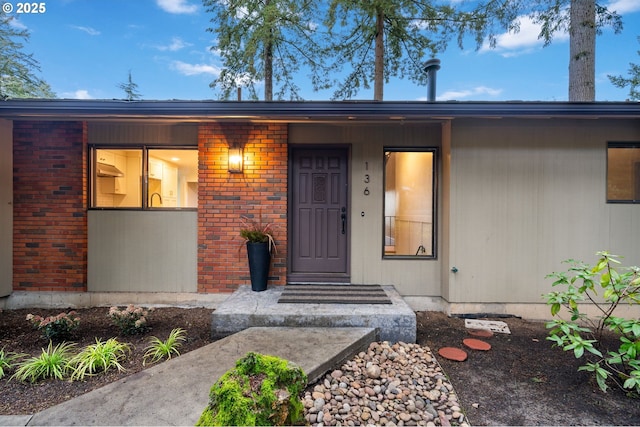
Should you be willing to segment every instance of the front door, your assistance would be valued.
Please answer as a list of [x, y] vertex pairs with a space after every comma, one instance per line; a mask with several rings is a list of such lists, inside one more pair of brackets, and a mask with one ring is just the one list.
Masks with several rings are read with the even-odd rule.
[[349, 282], [348, 255], [349, 232], [348, 197], [348, 149], [343, 147], [321, 148], [312, 148], [294, 147], [291, 153], [291, 205], [289, 245], [290, 263], [288, 282]]

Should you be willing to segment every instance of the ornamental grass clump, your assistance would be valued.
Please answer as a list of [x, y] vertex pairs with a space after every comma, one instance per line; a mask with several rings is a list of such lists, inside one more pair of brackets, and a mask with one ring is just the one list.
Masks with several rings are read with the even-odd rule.
[[150, 359], [150, 363], [155, 363], [165, 358], [171, 359], [172, 355], [179, 356], [180, 354], [179, 349], [184, 341], [186, 340], [186, 331], [181, 328], [176, 328], [171, 331], [166, 341], [163, 341], [156, 337], [151, 337], [149, 346], [145, 349], [146, 351], [143, 358], [143, 365], [146, 365], [147, 359]]
[[251, 352], [236, 362], [236, 366], [217, 380], [210, 390], [209, 402], [196, 425], [203, 426], [218, 425], [266, 426], [271, 425], [304, 425], [303, 406], [300, 395], [307, 383], [307, 376], [301, 368], [281, 358]]
[[112, 338], [106, 341], [102, 341], [96, 338], [96, 344], [85, 346], [81, 351], [69, 360], [69, 366], [72, 371], [70, 380], [83, 380], [88, 376], [92, 376], [100, 372], [105, 372], [115, 367], [120, 373], [126, 369], [121, 364], [132, 350], [129, 344], [120, 342], [116, 339]]
[[9, 352], [5, 351], [4, 346], [0, 351], [0, 379], [4, 377], [10, 370], [12, 370], [17, 361], [25, 356], [24, 354]]
[[[611, 383], [637, 397], [640, 393], [640, 319], [628, 318], [616, 316], [616, 309], [622, 305], [640, 305], [640, 267], [631, 267], [620, 269], [614, 267], [620, 263], [618, 256], [598, 251], [599, 261], [593, 266], [574, 260], [564, 261], [571, 265], [567, 272], [554, 273], [548, 276], [555, 279], [553, 286], [562, 286], [565, 290], [548, 293], [544, 296], [551, 307], [551, 314], [554, 319], [546, 324], [550, 331], [547, 339], [565, 351], [572, 351], [577, 359], [582, 359], [586, 362], [578, 370], [590, 372], [595, 376], [599, 389], [606, 391]], [[607, 348], [602, 339], [606, 330], [618, 337], [617, 348]], [[582, 309], [587, 307], [583, 302], [590, 302], [597, 310], [598, 315], [589, 315]], [[570, 314], [570, 321], [562, 318], [564, 313]]]
[[41, 331], [43, 337], [49, 340], [60, 340], [69, 339], [80, 324], [80, 319], [75, 311], [71, 311], [67, 313], [63, 312], [55, 316], [43, 317], [38, 315], [28, 314], [25, 319], [33, 324], [34, 328], [35, 328]]
[[67, 376], [70, 368], [69, 361], [73, 354], [75, 343], [60, 343], [54, 347], [50, 340], [47, 349], [42, 348], [42, 352], [39, 356], [29, 358], [19, 363], [16, 371], [11, 377], [24, 382], [28, 381], [34, 383], [40, 380], [51, 378], [62, 380]]
[[118, 326], [122, 334], [129, 335], [141, 334], [146, 332], [150, 329], [148, 325], [148, 318], [149, 312], [153, 311], [153, 308], [147, 309], [130, 304], [126, 308], [122, 309], [115, 306], [110, 308], [108, 315], [112, 320], [114, 324]]

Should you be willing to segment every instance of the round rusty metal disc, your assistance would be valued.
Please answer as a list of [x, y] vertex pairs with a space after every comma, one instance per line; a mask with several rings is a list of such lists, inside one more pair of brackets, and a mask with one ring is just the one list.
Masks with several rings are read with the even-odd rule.
[[483, 329], [468, 329], [468, 333], [473, 336], [484, 338], [489, 338], [493, 336], [494, 335], [492, 331], [491, 330]]
[[487, 351], [491, 349], [491, 345], [490, 344], [478, 339], [470, 338], [468, 338], [463, 340], [463, 344], [468, 347], [474, 350]]
[[458, 348], [450, 347], [443, 347], [438, 350], [438, 354], [443, 357], [449, 360], [457, 361], [461, 362], [467, 360], [467, 353], [463, 350]]

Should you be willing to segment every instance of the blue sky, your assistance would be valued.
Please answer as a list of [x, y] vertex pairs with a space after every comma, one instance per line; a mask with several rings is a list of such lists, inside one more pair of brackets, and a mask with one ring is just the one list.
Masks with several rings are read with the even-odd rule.
[[[43, 14], [16, 14], [15, 25], [29, 30], [31, 37], [24, 50], [34, 55], [41, 65], [41, 77], [45, 79], [60, 98], [99, 99], [124, 98], [124, 93], [117, 85], [126, 81], [130, 70], [143, 99], [154, 100], [179, 99], [216, 99], [216, 93], [208, 86], [220, 70], [220, 59], [210, 50], [215, 36], [205, 30], [210, 27], [211, 14], [206, 13], [200, 0], [50, 0], [43, 2], [47, 8]], [[446, 51], [437, 56], [443, 62], [437, 78], [437, 100], [474, 100], [492, 101], [521, 100], [562, 101], [567, 100], [569, 43], [567, 35], [557, 36], [551, 46], [543, 47], [537, 36], [539, 29], [524, 18], [520, 33], [499, 35], [497, 48], [475, 50], [471, 42], [464, 51], [452, 43]], [[629, 90], [615, 88], [607, 78], [607, 74], [626, 75], [630, 63], [640, 63], [638, 36], [640, 36], [640, 0], [605, 0], [608, 7], [619, 12], [623, 17], [624, 31], [617, 35], [607, 29], [597, 40], [596, 65], [596, 99], [600, 101], [624, 101]], [[393, 79], [385, 87], [385, 100], [426, 100], [427, 89], [405, 80]], [[305, 100], [325, 100], [331, 96], [331, 91], [314, 92], [302, 82], [306, 76], [300, 75], [302, 95]], [[373, 99], [370, 91], [360, 91], [356, 99]], [[19, 2], [9, 1], [15, 9]]]

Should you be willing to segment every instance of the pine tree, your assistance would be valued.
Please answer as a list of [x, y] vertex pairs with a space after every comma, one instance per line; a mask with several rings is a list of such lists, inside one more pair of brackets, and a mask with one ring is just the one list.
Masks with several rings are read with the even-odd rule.
[[570, 37], [569, 78], [568, 100], [574, 102], [595, 101], [595, 86], [596, 36], [600, 34], [603, 27], [610, 27], [618, 34], [622, 29], [622, 19], [615, 11], [610, 11], [605, 7], [601, 6], [594, 0], [537, 0], [533, 5], [533, 9], [530, 14], [534, 21], [542, 25], [540, 36], [547, 45], [551, 43], [555, 34], [568, 32]]
[[213, 88], [219, 90], [221, 98], [228, 99], [238, 87], [246, 87], [250, 98], [259, 99], [256, 89], [257, 82], [264, 81], [264, 99], [268, 101], [275, 99], [300, 99], [299, 88], [294, 78], [301, 66], [307, 66], [311, 71], [311, 81], [315, 89], [324, 88], [324, 82], [328, 71], [322, 61], [322, 48], [315, 37], [317, 28], [313, 21], [317, 11], [316, 6], [317, 2], [313, 0], [265, 0], [260, 2], [251, 0], [202, 0], [205, 6], [214, 16], [211, 20], [213, 26], [207, 30], [216, 35], [216, 44], [210, 49], [220, 54], [223, 62], [223, 68], [218, 78], [209, 85]]
[[27, 42], [29, 38], [29, 31], [16, 29], [12, 24], [13, 17], [5, 14], [0, 16], [0, 99], [17, 98], [56, 98], [55, 94], [47, 83], [34, 73], [41, 70], [38, 62], [32, 54], [23, 53], [24, 45], [20, 40]]
[[125, 83], [120, 83], [117, 87], [125, 92], [126, 96], [126, 100], [129, 101], [140, 100], [142, 96], [138, 91], [138, 85], [133, 82], [132, 75], [131, 71], [129, 69], [128, 77], [128, 81]]
[[[629, 96], [630, 100], [640, 101], [640, 65], [632, 63], [629, 63], [630, 67], [628, 71], [628, 77], [607, 75], [608, 77], [615, 86], [619, 88], [625, 88], [629, 85]], [[636, 54], [640, 55], [640, 49]], [[638, 41], [640, 42], [640, 37], [638, 37]]]
[[325, 24], [330, 31], [331, 45], [329, 51], [335, 68], [342, 69], [346, 67], [352, 69], [343, 80], [336, 83], [337, 88], [333, 95], [333, 99], [349, 99], [356, 95], [361, 88], [369, 88], [372, 81], [374, 88], [374, 100], [383, 101], [384, 85], [390, 77], [407, 78], [419, 85], [425, 85], [427, 78], [424, 68], [425, 60], [445, 50], [450, 39], [455, 37], [460, 48], [465, 35], [473, 35], [478, 48], [486, 37], [493, 38], [497, 29], [509, 29], [516, 18], [516, 8], [501, 8], [493, 1], [481, 4], [471, 10], [466, 10], [462, 5], [455, 7], [433, 1], [393, 0], [330, 0]]

